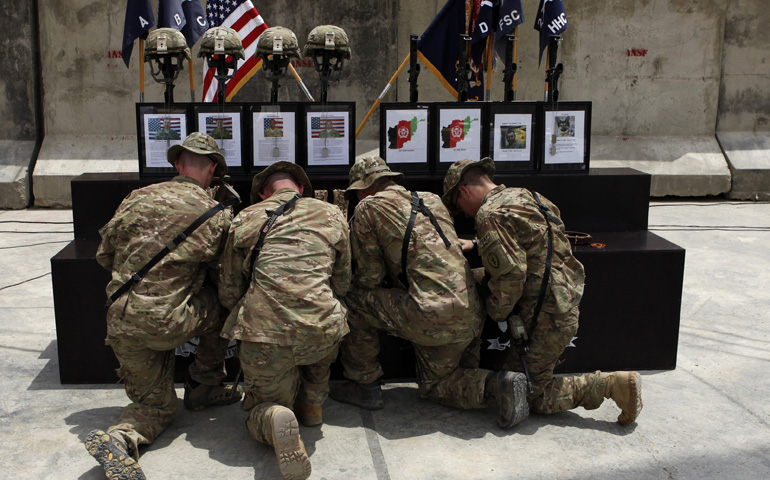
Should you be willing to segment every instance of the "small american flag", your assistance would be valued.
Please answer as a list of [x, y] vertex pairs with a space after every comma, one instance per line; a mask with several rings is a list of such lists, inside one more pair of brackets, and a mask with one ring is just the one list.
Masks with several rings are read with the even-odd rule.
[[[256, 40], [263, 31], [268, 27], [250, 0], [208, 0], [206, 8], [209, 27], [223, 26], [231, 28], [237, 32], [240, 37], [245, 53], [245, 59], [237, 61], [237, 67], [233, 77], [227, 83], [225, 94], [226, 100], [230, 100], [237, 92], [261, 67], [261, 59], [255, 57], [256, 47]], [[209, 68], [206, 60], [204, 60], [203, 100], [208, 102], [217, 101], [218, 81], [214, 78], [215, 68]]]
[[345, 124], [345, 119], [342, 117], [311, 117], [311, 138], [318, 138], [321, 131], [327, 128], [327, 123], [331, 121], [330, 127], [337, 132], [339, 137], [341, 138], [345, 136], [344, 128]]
[[206, 117], [206, 133], [210, 135], [212, 131], [218, 127], [218, 120], [222, 120], [222, 127], [228, 131], [228, 132], [232, 132], [232, 117], [225, 116], [223, 117]]
[[158, 117], [148, 118], [148, 127], [149, 139], [152, 140], [156, 139], [159, 131], [163, 129], [163, 121], [167, 121], [169, 124], [169, 129], [177, 133], [178, 138], [181, 134], [180, 122], [179, 118], [172, 117], [167, 119]]
[[273, 117], [269, 118], [264, 118], [264, 122], [263, 123], [264, 129], [266, 129], [270, 128], [270, 122], [274, 120], [276, 128], [281, 129], [283, 129], [283, 121], [282, 117]]

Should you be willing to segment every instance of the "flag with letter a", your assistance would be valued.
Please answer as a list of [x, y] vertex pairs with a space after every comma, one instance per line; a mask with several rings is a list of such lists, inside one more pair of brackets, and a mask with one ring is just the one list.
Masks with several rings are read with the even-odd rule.
[[549, 37], [559, 35], [567, 29], [568, 25], [565, 8], [562, 0], [540, 0], [537, 17], [536, 18], [534, 28], [540, 32], [539, 45], [539, 59], [542, 59], [542, 55], [549, 42]]
[[[239, 34], [245, 53], [245, 59], [238, 61], [236, 70], [233, 77], [227, 83], [225, 97], [229, 101], [237, 92], [261, 67], [261, 60], [255, 57], [257, 37], [268, 27], [250, 0], [208, 0], [206, 10], [209, 27], [223, 26], [231, 28]], [[215, 68], [210, 68], [207, 61], [204, 61], [204, 96], [203, 101], [216, 101], [219, 86], [215, 76]]]
[[[146, 38], [151, 27], [155, 26], [155, 21], [150, 0], [127, 0], [122, 47], [122, 57], [128, 69], [134, 42], [137, 38]], [[138, 60], [142, 62], [143, 58]]]

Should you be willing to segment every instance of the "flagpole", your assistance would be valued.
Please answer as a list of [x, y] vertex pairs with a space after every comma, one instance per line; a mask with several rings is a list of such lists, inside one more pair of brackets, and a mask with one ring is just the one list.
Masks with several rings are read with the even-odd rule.
[[141, 37], [139, 40], [139, 57], [140, 65], [139, 69], [140, 75], [140, 90], [139, 103], [144, 103], [144, 59], [143, 61], [144, 53], [144, 41]]
[[487, 66], [486, 93], [485, 100], [490, 102], [491, 96], [491, 81], [492, 69], [493, 51], [493, 47], [494, 31], [492, 31], [487, 38], [487, 44], [486, 48]]
[[189, 77], [191, 96], [191, 102], [195, 103], [195, 83], [194, 79], [193, 60], [191, 57], [189, 60], [188, 58], [189, 68]]
[[302, 80], [299, 74], [290, 62], [288, 68], [292, 74], [306, 96], [311, 102], [315, 102], [315, 100], [310, 92]]
[[391, 78], [386, 86], [380, 95], [374, 103], [363, 120], [356, 130], [356, 138], [358, 137], [362, 129], [368, 121], [383, 98], [407, 64], [410, 58], [410, 54], [407, 55]]

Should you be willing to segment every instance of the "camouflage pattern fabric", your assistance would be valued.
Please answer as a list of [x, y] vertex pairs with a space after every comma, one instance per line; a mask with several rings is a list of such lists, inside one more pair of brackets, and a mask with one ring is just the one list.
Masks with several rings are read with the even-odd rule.
[[250, 435], [259, 442], [272, 444], [272, 426], [270, 421], [272, 409], [278, 405], [292, 409], [295, 403], [307, 405], [321, 406], [328, 396], [329, 388], [330, 366], [336, 360], [338, 352], [338, 342], [325, 347], [296, 345], [292, 346], [284, 346], [271, 343], [256, 343], [244, 341], [240, 343], [239, 356], [243, 368], [245, 396], [240, 408], [250, 413], [246, 422]]
[[326, 190], [314, 190], [314, 198], [315, 198], [321, 201], [326, 202], [328, 201], [328, 191]]
[[345, 195], [345, 190], [339, 189], [334, 189], [333, 192], [333, 203], [338, 206], [343, 213], [344, 216], [347, 220], [348, 214], [349, 202]]
[[[356, 269], [354, 284], [346, 298], [350, 313], [349, 321], [351, 332], [342, 342], [341, 359], [346, 377], [359, 383], [370, 383], [383, 375], [377, 356], [380, 348], [376, 331], [381, 329], [412, 342], [418, 357], [418, 384], [422, 396], [442, 404], [465, 408], [480, 407], [483, 403], [484, 383], [490, 372], [485, 370], [464, 369], [460, 365], [468, 347], [480, 332], [483, 313], [470, 269], [463, 255], [449, 215], [438, 196], [427, 192], [418, 193], [431, 210], [452, 244], [448, 249], [426, 216], [417, 214], [407, 259], [408, 287], [399, 283], [398, 276], [401, 270], [401, 253], [403, 238], [410, 213], [411, 194], [404, 188], [390, 181], [383, 190], [362, 200], [356, 208], [352, 222], [351, 239]], [[385, 282], [398, 288], [384, 288]]]
[[[114, 302], [108, 310], [106, 343], [111, 346], [121, 366], [117, 373], [125, 383], [126, 392], [132, 402], [108, 432], [124, 438], [136, 454], [138, 445], [151, 443], [166, 427], [176, 411], [177, 399], [173, 384], [174, 360], [173, 349], [195, 336], [201, 336], [196, 358], [190, 369], [191, 378], [203, 384], [218, 385], [225, 377], [224, 363], [227, 341], [219, 336], [223, 321], [216, 292], [203, 284], [211, 265], [216, 265], [232, 215], [231, 210], [213, 216], [149, 271], [146, 277]], [[106, 289], [108, 297], [178, 234], [216, 203], [196, 181], [188, 177], [179, 176], [170, 181], [138, 189], [125, 198], [111, 220], [100, 231], [102, 239], [95, 258], [105, 268], [112, 271], [112, 278]]]
[[250, 269], [251, 253], [258, 240], [260, 230], [269, 217], [267, 211], [273, 211], [292, 198], [296, 191], [289, 188], [278, 189], [269, 199], [246, 208], [234, 219], [228, 234], [225, 250], [222, 256], [219, 295], [223, 305], [231, 311], [223, 329], [223, 336], [232, 339], [283, 345], [308, 345], [327, 346], [338, 341], [348, 331], [346, 321], [347, 311], [339, 298], [347, 292], [351, 279], [348, 227], [339, 209], [329, 203], [306, 197], [298, 199], [293, 208], [278, 218], [266, 236], [262, 250], [254, 266], [254, 275]]
[[[503, 322], [516, 305], [527, 331], [531, 332], [530, 350], [525, 356], [535, 392], [528, 396], [531, 410], [538, 413], [553, 413], [582, 406], [588, 409], [597, 408], [603, 400], [603, 386], [599, 384], [598, 373], [572, 377], [553, 377], [553, 370], [564, 350], [578, 330], [578, 306], [582, 297], [585, 279], [583, 266], [573, 255], [563, 225], [552, 224], [554, 247], [550, 280], [536, 329], [532, 333], [532, 319], [545, 268], [548, 238], [546, 220], [529, 190], [499, 186], [488, 193], [476, 216], [476, 223], [479, 254], [487, 274], [490, 295], [486, 300], [487, 312], [494, 321]], [[508, 359], [502, 366], [503, 370], [523, 371], [518, 354], [512, 349]], [[558, 207], [540, 194], [541, 202], [548, 207], [554, 217], [560, 218]]]

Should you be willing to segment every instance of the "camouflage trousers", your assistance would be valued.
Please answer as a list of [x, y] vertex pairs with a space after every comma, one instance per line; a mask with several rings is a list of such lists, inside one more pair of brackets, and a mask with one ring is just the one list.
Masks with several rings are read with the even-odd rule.
[[[549, 414], [571, 409], [581, 406], [588, 410], [598, 408], [604, 400], [605, 382], [600, 379], [600, 372], [573, 376], [554, 376], [553, 371], [565, 349], [577, 332], [579, 312], [578, 306], [563, 314], [552, 314], [541, 312], [537, 326], [531, 338], [530, 348], [525, 357], [533, 385], [534, 393], [527, 396], [530, 410], [537, 413]], [[501, 369], [522, 372], [523, 367], [517, 352], [513, 348], [508, 358]], [[533, 312], [525, 310], [523, 318], [531, 318]]]
[[458, 408], [482, 408], [485, 404], [484, 393], [485, 383], [491, 371], [477, 368], [479, 359], [478, 352], [479, 342], [469, 329], [467, 334], [437, 340], [436, 335], [428, 335], [421, 326], [422, 313], [415, 303], [403, 298], [409, 294], [404, 290], [379, 288], [368, 290], [352, 287], [345, 298], [349, 311], [348, 320], [350, 331], [343, 339], [341, 346], [341, 360], [346, 378], [362, 384], [370, 383], [382, 377], [383, 371], [378, 358], [380, 348], [378, 331], [382, 330], [411, 342], [414, 348], [417, 364], [417, 382], [420, 396], [437, 403]]
[[[156, 336], [151, 340], [152, 348], [148, 347], [146, 339], [129, 336], [108, 335], [105, 343], [111, 346], [120, 365], [117, 373], [125, 385], [125, 391], [131, 402], [107, 432], [124, 439], [128, 444], [133, 456], [138, 459], [138, 445], [151, 443], [168, 426], [176, 411], [178, 404], [174, 383], [175, 348], [198, 335], [199, 341], [194, 362], [190, 365], [189, 372], [191, 378], [199, 383], [209, 385], [219, 385], [226, 376], [224, 360], [229, 341], [219, 336], [225, 316], [220, 314], [220, 306], [215, 290], [204, 287], [188, 303], [187, 313], [175, 332], [171, 333], [167, 339]], [[112, 305], [107, 314], [108, 331], [120, 331], [115, 328], [109, 329], [110, 322], [120, 322], [124, 300], [121, 298]]]
[[252, 437], [258, 441], [272, 445], [272, 425], [270, 421], [273, 409], [278, 405], [293, 409], [294, 404], [321, 406], [328, 396], [329, 388], [330, 367], [337, 357], [339, 346], [337, 342], [330, 345], [305, 345], [289, 346], [241, 341], [239, 348], [239, 356], [244, 376], [244, 384], [245, 396], [240, 408], [250, 413], [245, 423]]

